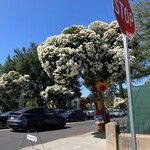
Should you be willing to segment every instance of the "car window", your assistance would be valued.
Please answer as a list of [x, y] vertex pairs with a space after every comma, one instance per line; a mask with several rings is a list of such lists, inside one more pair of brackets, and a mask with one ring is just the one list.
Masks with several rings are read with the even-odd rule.
[[43, 114], [44, 112], [45, 111], [41, 108], [37, 108], [29, 110], [28, 109], [27, 113], [36, 114]]
[[8, 116], [10, 112], [4, 112], [6, 113], [1, 113], [0, 116]]
[[67, 112], [64, 110], [55, 110], [53, 111], [57, 114], [61, 114]]
[[45, 109], [45, 114], [48, 115], [54, 115], [54, 111], [49, 109]]
[[119, 112], [119, 110], [113, 110], [113, 112]]
[[79, 112], [76, 110], [71, 113], [76, 114]]

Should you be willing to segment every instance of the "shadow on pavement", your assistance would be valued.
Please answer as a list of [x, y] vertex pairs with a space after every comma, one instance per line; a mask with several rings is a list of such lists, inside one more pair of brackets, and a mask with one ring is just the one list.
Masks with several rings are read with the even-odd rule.
[[107, 138], [106, 137], [104, 132], [95, 132], [90, 134], [94, 136], [92, 137], [103, 139]]
[[20, 133], [28, 133], [41, 132], [53, 131], [58, 130], [62, 130], [67, 129], [72, 127], [67, 126], [63, 128], [55, 128], [53, 127], [49, 128], [45, 128], [41, 129], [43, 128], [36, 130], [38, 131], [34, 130], [27, 130], [29, 131], [21, 130], [11, 130], [11, 132]]

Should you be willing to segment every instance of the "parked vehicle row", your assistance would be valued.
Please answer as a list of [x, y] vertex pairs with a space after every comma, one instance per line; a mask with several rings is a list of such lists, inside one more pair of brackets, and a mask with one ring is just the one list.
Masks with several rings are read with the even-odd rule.
[[49, 127], [55, 127], [64, 128], [65, 124], [66, 126], [66, 121], [82, 121], [86, 119], [86, 115], [80, 110], [70, 110], [56, 109], [54, 110], [46, 108], [23, 108], [25, 109], [18, 110], [18, 111], [2, 113], [0, 116], [0, 128], [4, 127], [3, 126], [11, 128], [14, 130], [18, 130], [21, 129], [25, 130], [42, 128]]
[[120, 109], [114, 109], [111, 111], [109, 111], [109, 114], [110, 118], [117, 118], [124, 117], [126, 115], [125, 111], [124, 111]]
[[66, 121], [64, 117], [61, 116], [54, 113], [54, 111], [46, 108], [27, 108], [14, 112], [10, 113], [10, 114], [7, 121], [7, 126], [13, 129], [14, 130], [22, 129], [24, 130], [28, 130], [32, 129], [36, 130], [42, 127], [42, 128], [53, 127], [64, 128], [65, 124], [66, 126]]
[[68, 110], [64, 112], [59, 115], [63, 117], [67, 120], [65, 121], [82, 121], [86, 120], [86, 114], [84, 114], [84, 112], [80, 110]]
[[92, 110], [88, 110], [84, 111], [87, 117], [87, 119], [93, 119], [96, 114], [95, 109], [90, 109]]
[[[94, 119], [95, 114], [96, 116], [95, 110], [88, 110], [83, 112], [82, 110], [72, 109], [73, 110], [54, 109], [54, 110], [46, 108], [24, 108], [24, 109], [13, 112], [9, 111], [10, 112], [1, 113], [0, 116], [0, 128], [4, 127], [8, 127], [13, 129], [14, 130], [22, 129], [24, 130], [33, 129], [37, 129], [43, 127], [55, 127], [64, 128], [64, 127], [66, 124], [66, 122], [80, 121], [84, 121], [84, 120], [93, 118]], [[126, 114], [123, 110], [119, 109], [115, 109], [111, 111], [109, 111], [109, 114], [110, 118], [117, 118], [124, 117]]]
[[[107, 113], [109, 113], [109, 117], [112, 118], [119, 118], [123, 117], [127, 115], [127, 112], [123, 111], [125, 110], [119, 109], [114, 109], [110, 111], [107, 110]], [[94, 118], [94, 117], [96, 114], [95, 110], [89, 110], [85, 111], [86, 114], [88, 119]]]

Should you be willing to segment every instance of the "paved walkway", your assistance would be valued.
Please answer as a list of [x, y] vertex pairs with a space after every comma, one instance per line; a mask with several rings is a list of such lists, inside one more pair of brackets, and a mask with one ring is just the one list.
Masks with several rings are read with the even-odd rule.
[[106, 142], [105, 137], [103, 133], [97, 133], [91, 132], [82, 135], [71, 137], [60, 139], [46, 143], [43, 144], [44, 148], [42, 148], [42, 145], [37, 145], [33, 148], [34, 147], [27, 147], [20, 150], [106, 150]]

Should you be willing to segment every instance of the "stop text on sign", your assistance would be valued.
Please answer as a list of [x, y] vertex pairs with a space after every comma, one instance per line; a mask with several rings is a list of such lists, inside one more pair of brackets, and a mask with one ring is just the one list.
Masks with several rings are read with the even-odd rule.
[[[120, 15], [123, 20], [125, 20], [125, 21], [129, 26], [133, 26], [134, 24], [134, 19], [133, 14], [129, 11], [128, 10], [123, 4], [122, 2], [118, 0], [114, 0], [114, 9], [117, 15]], [[125, 1], [127, 0], [123, 0]]]
[[122, 33], [129, 39], [132, 39], [134, 36], [136, 31], [135, 27], [133, 14], [130, 6], [129, 0], [113, 0], [113, 7], [116, 18]]

